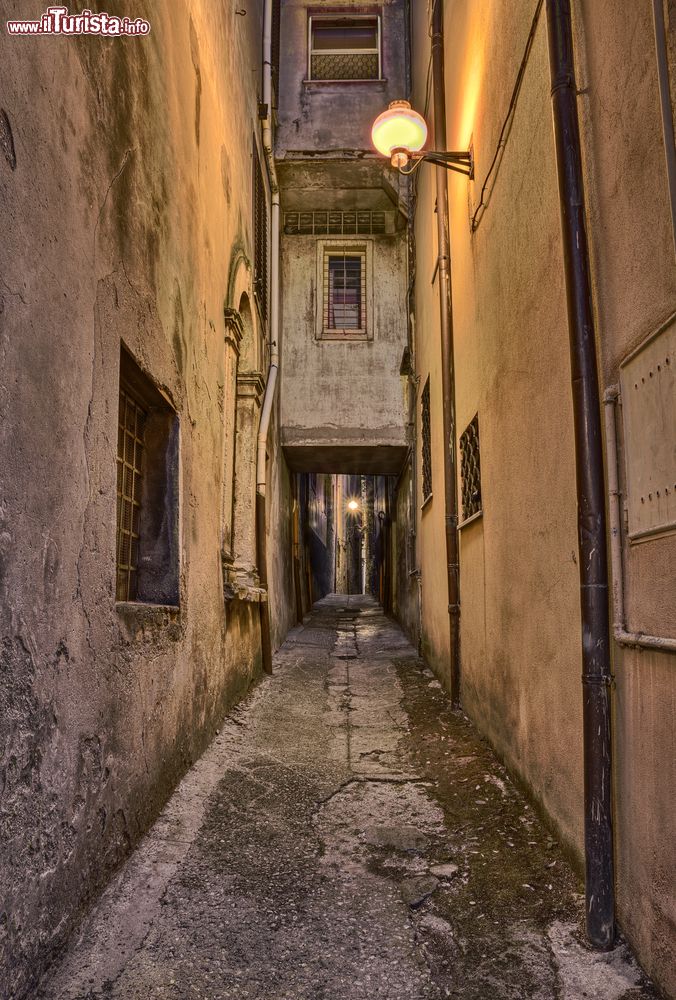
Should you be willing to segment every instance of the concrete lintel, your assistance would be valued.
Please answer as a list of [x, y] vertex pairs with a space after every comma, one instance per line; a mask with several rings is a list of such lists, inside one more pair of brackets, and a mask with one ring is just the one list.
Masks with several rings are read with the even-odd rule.
[[367, 445], [361, 444], [345, 445], [285, 445], [283, 450], [291, 471], [341, 474], [396, 475], [401, 470], [407, 454], [406, 445]]

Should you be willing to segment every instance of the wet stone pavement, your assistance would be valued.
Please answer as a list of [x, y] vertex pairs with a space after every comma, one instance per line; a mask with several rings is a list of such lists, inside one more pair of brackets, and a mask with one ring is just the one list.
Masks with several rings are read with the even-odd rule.
[[608, 954], [590, 953], [581, 941], [582, 890], [559, 849], [489, 749], [461, 714], [452, 712], [442, 690], [401, 633], [370, 598], [332, 596], [319, 603], [303, 628], [295, 628], [277, 655], [274, 672], [229, 717], [210, 749], [188, 774], [154, 827], [108, 888], [60, 963], [36, 993], [43, 1000], [234, 998], [238, 1000], [527, 1000], [630, 999], [656, 997], [624, 944]]

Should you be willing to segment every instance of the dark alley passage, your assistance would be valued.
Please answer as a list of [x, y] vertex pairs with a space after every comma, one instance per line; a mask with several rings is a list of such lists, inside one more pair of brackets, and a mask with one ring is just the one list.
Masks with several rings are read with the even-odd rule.
[[654, 996], [624, 945], [607, 955], [590, 952], [581, 945], [582, 890], [562, 854], [487, 747], [463, 716], [450, 710], [446, 696], [399, 630], [371, 598], [331, 595], [318, 604], [304, 626], [293, 630], [275, 659], [275, 671], [230, 715], [212, 746], [184, 780], [156, 824], [104, 894], [63, 961], [37, 991], [42, 1000], [93, 1000], [97, 998], [246, 998], [262, 1000], [430, 1000], [447, 997], [498, 1000], [509, 998], [632, 1000]]

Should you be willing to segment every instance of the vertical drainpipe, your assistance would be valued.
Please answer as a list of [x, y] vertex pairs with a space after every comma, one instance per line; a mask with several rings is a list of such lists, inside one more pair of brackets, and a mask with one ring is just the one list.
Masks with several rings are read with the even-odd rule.
[[598, 380], [589, 252], [585, 224], [585, 208], [573, 49], [570, 0], [546, 0], [554, 125], [570, 343], [577, 491], [582, 642], [583, 726], [586, 901], [586, 931], [591, 946], [605, 950], [613, 946], [615, 933], [614, 906], [614, 876], [611, 800], [610, 665], [608, 587], [605, 498], [601, 413]]
[[[270, 339], [270, 362], [260, 420], [257, 444], [256, 507], [256, 539], [257, 561], [261, 588], [268, 591], [266, 539], [266, 463], [267, 441], [276, 387], [279, 364], [279, 256], [280, 206], [279, 189], [274, 160], [272, 129], [272, 0], [265, 0], [263, 40], [263, 103], [266, 109], [266, 116], [263, 125], [263, 144], [271, 192]], [[260, 619], [263, 668], [266, 673], [272, 673], [272, 656], [269, 601], [266, 597], [260, 604]]]
[[[459, 619], [460, 610], [459, 599], [458, 516], [457, 510], [455, 393], [449, 223], [447, 172], [443, 166], [436, 166], [438, 257], [438, 270], [442, 366], [445, 520], [445, 528], [451, 668], [450, 693], [453, 706], [458, 707], [460, 700]], [[432, 64], [434, 107], [434, 133], [436, 149], [446, 150], [446, 124], [444, 50], [443, 0], [434, 0], [432, 24]]]

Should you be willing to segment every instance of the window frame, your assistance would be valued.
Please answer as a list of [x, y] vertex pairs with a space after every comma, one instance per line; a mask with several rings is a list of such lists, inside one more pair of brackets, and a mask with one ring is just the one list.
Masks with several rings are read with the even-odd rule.
[[[369, 83], [379, 82], [383, 80], [382, 33], [382, 16], [380, 12], [362, 13], [349, 13], [345, 11], [336, 12], [327, 10], [324, 14], [313, 13], [308, 15], [306, 82], [319, 83], [350, 83], [354, 82]], [[313, 22], [334, 21], [341, 19], [348, 21], [375, 21], [377, 30], [377, 49], [350, 49], [346, 48], [318, 50], [313, 49]], [[314, 54], [335, 55], [354, 55], [377, 54], [378, 60], [378, 77], [359, 77], [335, 78], [313, 77], [312, 72], [312, 59]]]
[[[483, 516], [483, 498], [481, 472], [481, 443], [478, 411], [461, 434], [459, 444], [460, 457], [461, 509], [462, 515], [459, 525], [460, 529]], [[467, 477], [468, 464], [473, 457], [471, 453], [475, 454], [473, 471], [474, 479]], [[470, 489], [475, 486], [476, 497]]]
[[119, 434], [120, 430], [119, 400], [122, 395], [144, 413], [142, 445], [142, 466], [139, 477], [140, 497], [137, 536], [137, 563], [133, 593], [129, 592], [128, 582], [124, 599], [118, 597], [119, 571], [124, 568], [120, 563], [120, 496], [116, 489], [115, 581], [114, 590], [116, 608], [137, 607], [158, 607], [178, 609], [180, 605], [180, 427], [179, 416], [170, 398], [162, 392], [122, 341], [120, 348], [117, 425], [116, 476], [120, 460]]
[[[421, 414], [420, 418], [421, 464], [421, 474], [420, 479], [422, 500], [421, 509], [426, 508], [433, 498], [432, 438], [431, 403], [431, 378], [429, 374], [422, 388], [420, 399]], [[427, 492], [425, 486], [429, 486]]]
[[[373, 340], [373, 240], [349, 240], [337, 238], [317, 240], [315, 315], [315, 340], [330, 340], [360, 342]], [[327, 301], [328, 288], [325, 283], [325, 275], [328, 271], [328, 259], [332, 256], [358, 256], [362, 256], [362, 264], [361, 279], [365, 288], [362, 296], [363, 310], [362, 325], [359, 329], [347, 328], [332, 328], [327, 325], [328, 318]]]
[[267, 327], [269, 319], [270, 290], [269, 285], [270, 270], [269, 249], [271, 223], [266, 180], [262, 157], [254, 134], [253, 139], [251, 192], [252, 190], [252, 234], [253, 296], [258, 308], [263, 324]]

